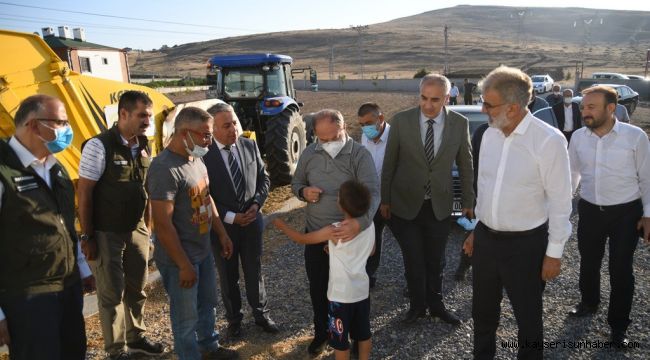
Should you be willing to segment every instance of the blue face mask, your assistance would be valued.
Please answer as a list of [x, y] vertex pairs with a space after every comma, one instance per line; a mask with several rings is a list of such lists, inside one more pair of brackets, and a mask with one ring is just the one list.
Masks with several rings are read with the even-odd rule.
[[54, 154], [62, 151], [68, 147], [71, 143], [73, 139], [73, 131], [71, 126], [67, 126], [59, 128], [53, 128], [48, 126], [41, 122], [42, 125], [54, 131], [55, 135], [55, 139], [51, 141], [47, 141], [41, 138], [44, 142], [49, 151]]
[[373, 125], [368, 125], [362, 126], [362, 131], [369, 140], [373, 140], [377, 138], [379, 135], [379, 130], [377, 130], [377, 128], [376, 124], [371, 124]]

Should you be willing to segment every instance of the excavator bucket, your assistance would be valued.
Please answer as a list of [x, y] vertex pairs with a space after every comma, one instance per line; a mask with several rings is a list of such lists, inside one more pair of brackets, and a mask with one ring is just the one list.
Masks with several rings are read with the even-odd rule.
[[124, 91], [137, 90], [147, 93], [153, 102], [153, 125], [147, 132], [154, 144], [153, 149], [154, 153], [162, 150], [163, 138], [163, 124], [168, 114], [172, 112], [174, 105], [167, 97], [147, 87], [121, 82], [87, 76], [71, 71], [67, 62], [61, 60], [38, 35], [10, 31], [0, 30], [0, 96], [0, 138], [9, 138], [15, 131], [13, 118], [21, 101], [32, 95], [45, 94], [59, 98], [65, 105], [74, 134], [73, 145], [56, 156], [66, 168], [73, 179], [78, 179], [78, 166], [83, 142], [111, 126], [118, 118], [117, 106], [119, 97]]

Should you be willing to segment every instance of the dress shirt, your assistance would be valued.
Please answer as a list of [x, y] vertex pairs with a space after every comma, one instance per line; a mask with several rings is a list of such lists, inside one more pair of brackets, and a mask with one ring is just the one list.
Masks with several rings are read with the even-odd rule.
[[[229, 152], [225, 149], [226, 145], [222, 144], [215, 139], [216, 144], [217, 144], [220, 151], [220, 154], [223, 160], [228, 173], [230, 176], [231, 183], [233, 183], [233, 188], [235, 187], [230, 170], [229, 161]], [[241, 161], [237, 150], [236, 143], [235, 143], [230, 146], [230, 151], [233, 155], [239, 167], [242, 174], [242, 181], [245, 181], [245, 179]], [[223, 219], [223, 221], [229, 224], [233, 224], [235, 219], [236, 213], [228, 210]]]
[[569, 106], [564, 105], [564, 118], [565, 118], [563, 131], [565, 132], [569, 132], [574, 130], [572, 106], [572, 104], [567, 105]]
[[617, 105], [615, 111], [615, 115], [617, 119], [618, 120], [622, 122], [629, 123], [630, 121], [629, 113], [628, 113], [627, 109], [624, 105], [618, 104]]
[[450, 90], [450, 97], [457, 97], [459, 94], [459, 90], [457, 86], [453, 86]]
[[[34, 171], [42, 178], [47, 185], [51, 188], [51, 181], [50, 170], [57, 162], [56, 158], [51, 154], [47, 156], [44, 162], [40, 161], [13, 136], [8, 143], [24, 167], [31, 166]], [[82, 279], [92, 275], [91, 271], [81, 250], [79, 242], [77, 244], [77, 262], [80, 273]], [[2, 206], [2, 199], [4, 192], [4, 185], [0, 181], [0, 210]], [[1, 308], [0, 309], [0, 321], [4, 320], [5, 316]]]
[[559, 259], [562, 255], [565, 243], [571, 234], [570, 214], [572, 209], [571, 196], [571, 182], [566, 139], [557, 129], [528, 113], [507, 138], [498, 128], [489, 127], [484, 134], [479, 155], [478, 184], [478, 194], [476, 212], [480, 221], [490, 228], [499, 231], [524, 231], [533, 229], [549, 221], [549, 240], [545, 255]]
[[[434, 157], [438, 152], [442, 139], [442, 135], [444, 128], [445, 114], [444, 107], [437, 116], [433, 118], [434, 122], [433, 126], [434, 136]], [[422, 142], [426, 147], [426, 134], [428, 126], [427, 122], [430, 118], [426, 116], [420, 111], [420, 122], [421, 138]]]
[[581, 184], [580, 195], [584, 200], [596, 205], [607, 206], [627, 203], [641, 198], [644, 209], [644, 217], [650, 217], [650, 145], [647, 134], [641, 128], [615, 120], [614, 126], [610, 132], [601, 138], [586, 127], [581, 128], [573, 134], [569, 148], [572, 178], [572, 187], [575, 192], [579, 183]]
[[381, 186], [381, 175], [387, 142], [390, 130], [390, 125], [386, 121], [384, 124], [384, 130], [378, 141], [375, 143], [374, 141], [370, 140], [364, 135], [362, 135], [361, 144], [368, 149], [373, 159], [374, 163], [380, 182], [380, 188]]

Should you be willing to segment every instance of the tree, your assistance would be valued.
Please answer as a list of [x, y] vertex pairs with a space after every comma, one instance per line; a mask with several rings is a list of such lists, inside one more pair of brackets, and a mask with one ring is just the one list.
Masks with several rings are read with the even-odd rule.
[[421, 68], [421, 69], [417, 71], [413, 77], [415, 79], [419, 78], [423, 78], [425, 75], [429, 73], [429, 71], [425, 68]]

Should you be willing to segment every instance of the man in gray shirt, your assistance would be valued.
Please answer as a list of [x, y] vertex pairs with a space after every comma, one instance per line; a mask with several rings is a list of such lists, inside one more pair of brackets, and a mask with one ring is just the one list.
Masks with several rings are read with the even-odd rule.
[[[379, 182], [372, 157], [369, 151], [349, 137], [346, 132], [343, 116], [339, 111], [327, 109], [318, 112], [314, 117], [314, 128], [318, 141], [305, 149], [300, 158], [292, 182], [292, 192], [302, 200], [307, 202], [306, 213], [306, 231], [310, 232], [336, 222], [342, 223], [334, 234], [335, 238], [345, 241], [353, 238], [372, 223], [374, 215], [379, 205]], [[305, 246], [305, 264], [310, 286], [310, 294], [314, 315], [315, 336], [308, 348], [309, 354], [319, 354], [328, 340], [328, 306], [327, 293], [329, 274], [329, 259], [323, 248], [323, 244]], [[363, 217], [342, 221], [343, 215], [337, 204], [339, 186], [347, 180], [355, 180], [367, 186], [370, 191], [372, 199], [370, 209]]]
[[222, 251], [221, 256], [228, 258], [232, 255], [232, 243], [225, 230], [209, 192], [209, 182], [206, 168], [201, 158], [207, 151], [212, 139], [213, 119], [206, 111], [193, 107], [187, 107], [180, 112], [175, 121], [175, 131], [169, 146], [153, 160], [147, 177], [147, 188], [151, 199], [156, 241], [154, 257], [170, 300], [170, 313], [175, 351], [180, 359], [192, 360], [201, 358], [216, 359], [237, 358], [237, 353], [218, 345], [218, 334], [215, 330], [216, 282], [216, 270], [210, 244], [210, 227], [217, 233]]

